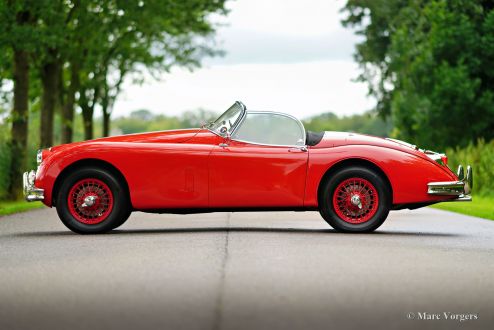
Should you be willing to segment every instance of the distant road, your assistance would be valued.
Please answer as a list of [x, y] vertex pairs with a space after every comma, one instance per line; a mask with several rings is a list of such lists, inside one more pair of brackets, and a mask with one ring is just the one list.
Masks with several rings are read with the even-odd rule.
[[[124, 226], [110, 235], [82, 236], [71, 233], [59, 222], [54, 209], [42, 209], [0, 218], [0, 329], [311, 329], [455, 329], [494, 329], [494, 222], [431, 209], [393, 212], [376, 234], [342, 234], [334, 232], [317, 213], [219, 213], [182, 216], [134, 213]], [[443, 312], [477, 315], [478, 320], [445, 320]], [[440, 315], [440, 320], [419, 320], [424, 313]]]

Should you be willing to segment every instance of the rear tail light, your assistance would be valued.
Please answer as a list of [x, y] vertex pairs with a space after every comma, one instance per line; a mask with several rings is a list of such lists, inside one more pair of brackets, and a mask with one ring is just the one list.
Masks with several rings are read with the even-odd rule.
[[444, 154], [443, 154], [428, 150], [423, 150], [423, 151], [429, 158], [442, 165], [447, 166], [448, 161], [448, 157]]
[[447, 156], [443, 154], [442, 156], [441, 154], [441, 159], [444, 165], [447, 166], [448, 164], [448, 158]]

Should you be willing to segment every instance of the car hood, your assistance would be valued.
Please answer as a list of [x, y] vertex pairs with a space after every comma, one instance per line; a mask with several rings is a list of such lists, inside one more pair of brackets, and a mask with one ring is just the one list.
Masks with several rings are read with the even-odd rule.
[[102, 138], [90, 141], [93, 142], [137, 142], [146, 143], [159, 142], [180, 143], [185, 142], [195, 136], [200, 130], [199, 128], [195, 128], [191, 129], [182, 129], [152, 132], [132, 134], [116, 136]]
[[80, 145], [100, 143], [111, 142], [120, 142], [151, 143], [183, 143], [194, 137], [200, 130], [199, 128], [194, 128], [190, 129], [182, 129], [152, 132], [123, 135], [107, 137], [91, 140], [61, 145], [50, 148], [50, 151], [55, 152], [71, 147]]

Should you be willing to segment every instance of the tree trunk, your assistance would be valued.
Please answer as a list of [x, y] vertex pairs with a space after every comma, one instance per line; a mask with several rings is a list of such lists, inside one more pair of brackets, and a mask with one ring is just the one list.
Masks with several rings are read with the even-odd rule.
[[93, 139], [93, 118], [94, 110], [96, 103], [99, 98], [100, 88], [96, 87], [91, 92], [91, 102], [87, 95], [87, 89], [83, 87], [79, 92], [80, 96], [79, 97], [79, 104], [81, 108], [82, 112], [83, 121], [84, 129], [84, 139], [87, 140]]
[[91, 107], [86, 104], [85, 105], [81, 105], [83, 119], [84, 129], [84, 138], [85, 140], [89, 140], [93, 139], [93, 109], [91, 109]]
[[72, 142], [73, 138], [73, 125], [74, 121], [75, 101], [76, 101], [75, 96], [80, 86], [79, 67], [78, 63], [74, 62], [70, 62], [70, 85], [67, 94], [67, 102], [63, 105], [62, 114], [62, 143], [68, 143]]
[[108, 112], [108, 109], [103, 108], [103, 136], [107, 137], [108, 135], [109, 137], [110, 129], [110, 119], [111, 113]]
[[103, 116], [103, 123], [102, 132], [104, 137], [105, 137], [109, 136], [110, 126], [110, 115], [111, 117], [110, 106], [109, 87], [105, 80], [105, 86], [104, 84], [103, 90], [101, 104]]
[[53, 129], [55, 108], [57, 104], [58, 90], [59, 68], [59, 64], [54, 58], [52, 60], [42, 65], [41, 73], [42, 91], [41, 117], [40, 124], [40, 147], [43, 148], [49, 147], [53, 145]]
[[16, 199], [21, 197], [22, 189], [22, 173], [26, 167], [27, 142], [28, 126], [28, 103], [29, 81], [29, 61], [28, 54], [24, 51], [14, 50], [13, 76], [14, 80], [14, 102], [12, 112], [12, 121], [11, 144], [10, 148], [11, 156], [10, 173], [9, 198]]

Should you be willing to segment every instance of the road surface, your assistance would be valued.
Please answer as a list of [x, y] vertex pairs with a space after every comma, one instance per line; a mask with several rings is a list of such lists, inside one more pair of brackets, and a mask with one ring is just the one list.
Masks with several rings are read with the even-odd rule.
[[134, 213], [126, 224], [118, 230], [106, 235], [84, 236], [71, 233], [58, 220], [55, 210], [47, 208], [0, 218], [0, 329], [310, 329], [449, 329], [453, 328], [474, 329], [494, 328], [494, 222], [432, 209], [392, 212], [384, 225], [375, 234], [342, 234], [334, 232], [316, 212], [220, 213], [193, 215], [159, 215]]

